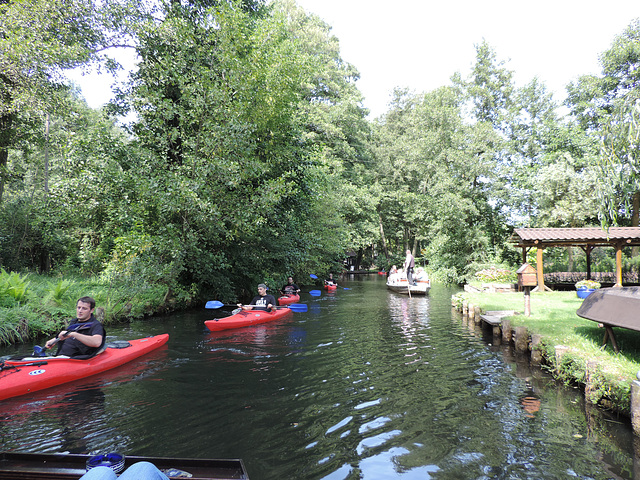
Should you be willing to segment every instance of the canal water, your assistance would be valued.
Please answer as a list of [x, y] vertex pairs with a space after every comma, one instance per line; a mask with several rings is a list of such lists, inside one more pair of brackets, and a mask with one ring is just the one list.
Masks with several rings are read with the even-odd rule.
[[167, 347], [133, 363], [95, 378], [0, 403], [1, 450], [52, 453], [105, 453], [115, 451], [131, 455], [243, 459], [251, 480], [290, 479], [595, 479], [630, 479], [634, 477], [633, 439], [628, 421], [586, 406], [578, 389], [559, 385], [506, 346], [494, 345], [478, 329], [465, 325], [451, 308], [450, 296], [458, 290], [435, 285], [427, 297], [405, 297], [386, 291], [383, 275], [344, 278], [338, 291], [315, 297], [303, 292], [301, 302], [309, 305], [307, 313], [297, 313], [278, 323], [215, 333], [207, 332], [203, 320], [226, 315], [224, 310], [205, 310], [149, 319], [107, 329], [110, 340], [135, 338], [167, 332], [171, 335]]

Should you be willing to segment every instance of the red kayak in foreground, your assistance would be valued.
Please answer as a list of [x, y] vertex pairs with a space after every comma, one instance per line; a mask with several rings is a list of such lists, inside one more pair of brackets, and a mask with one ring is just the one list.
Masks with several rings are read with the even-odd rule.
[[279, 308], [270, 312], [255, 310], [242, 311], [231, 316], [218, 319], [214, 319], [205, 321], [206, 327], [211, 331], [217, 331], [229, 329], [245, 327], [268, 322], [284, 318], [292, 314], [291, 308]]
[[325, 285], [325, 289], [328, 291], [335, 291], [337, 289], [337, 285], [333, 284], [335, 285]]
[[278, 305], [282, 306], [289, 305], [294, 303], [298, 303], [300, 300], [300, 296], [296, 294], [285, 294], [287, 295], [280, 296], [277, 301], [278, 301]]
[[168, 341], [169, 334], [162, 334], [157, 336], [123, 342], [114, 343], [110, 348], [109, 341], [105, 350], [94, 357], [84, 360], [74, 359], [67, 357], [26, 357], [21, 360], [6, 360], [0, 363], [0, 400], [30, 393], [90, 376], [115, 368], [157, 349]]

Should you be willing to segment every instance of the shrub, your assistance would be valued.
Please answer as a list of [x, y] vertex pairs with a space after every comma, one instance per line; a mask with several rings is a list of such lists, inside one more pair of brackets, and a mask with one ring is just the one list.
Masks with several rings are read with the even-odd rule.
[[479, 280], [483, 282], [511, 283], [516, 281], [517, 279], [516, 273], [508, 269], [491, 266], [475, 273], [475, 277]]

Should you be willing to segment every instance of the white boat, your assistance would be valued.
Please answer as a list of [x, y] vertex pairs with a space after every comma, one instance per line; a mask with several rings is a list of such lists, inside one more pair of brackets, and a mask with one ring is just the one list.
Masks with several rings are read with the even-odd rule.
[[419, 295], [425, 295], [430, 289], [430, 279], [417, 279], [414, 285], [409, 286], [406, 277], [402, 277], [390, 275], [387, 281], [387, 288], [394, 292], [404, 294]]

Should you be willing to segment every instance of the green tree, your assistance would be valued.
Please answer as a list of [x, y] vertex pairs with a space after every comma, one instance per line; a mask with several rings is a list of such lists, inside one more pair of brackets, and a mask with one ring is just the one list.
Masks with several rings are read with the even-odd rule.
[[638, 103], [640, 99], [640, 19], [635, 19], [614, 41], [611, 47], [599, 57], [603, 73], [599, 76], [583, 76], [568, 87], [569, 96], [567, 101], [572, 113], [584, 128], [601, 141], [600, 155], [598, 165], [598, 173], [597, 194], [600, 201], [600, 220], [604, 226], [627, 222], [637, 227], [640, 208], [640, 166], [638, 162], [640, 128]]

